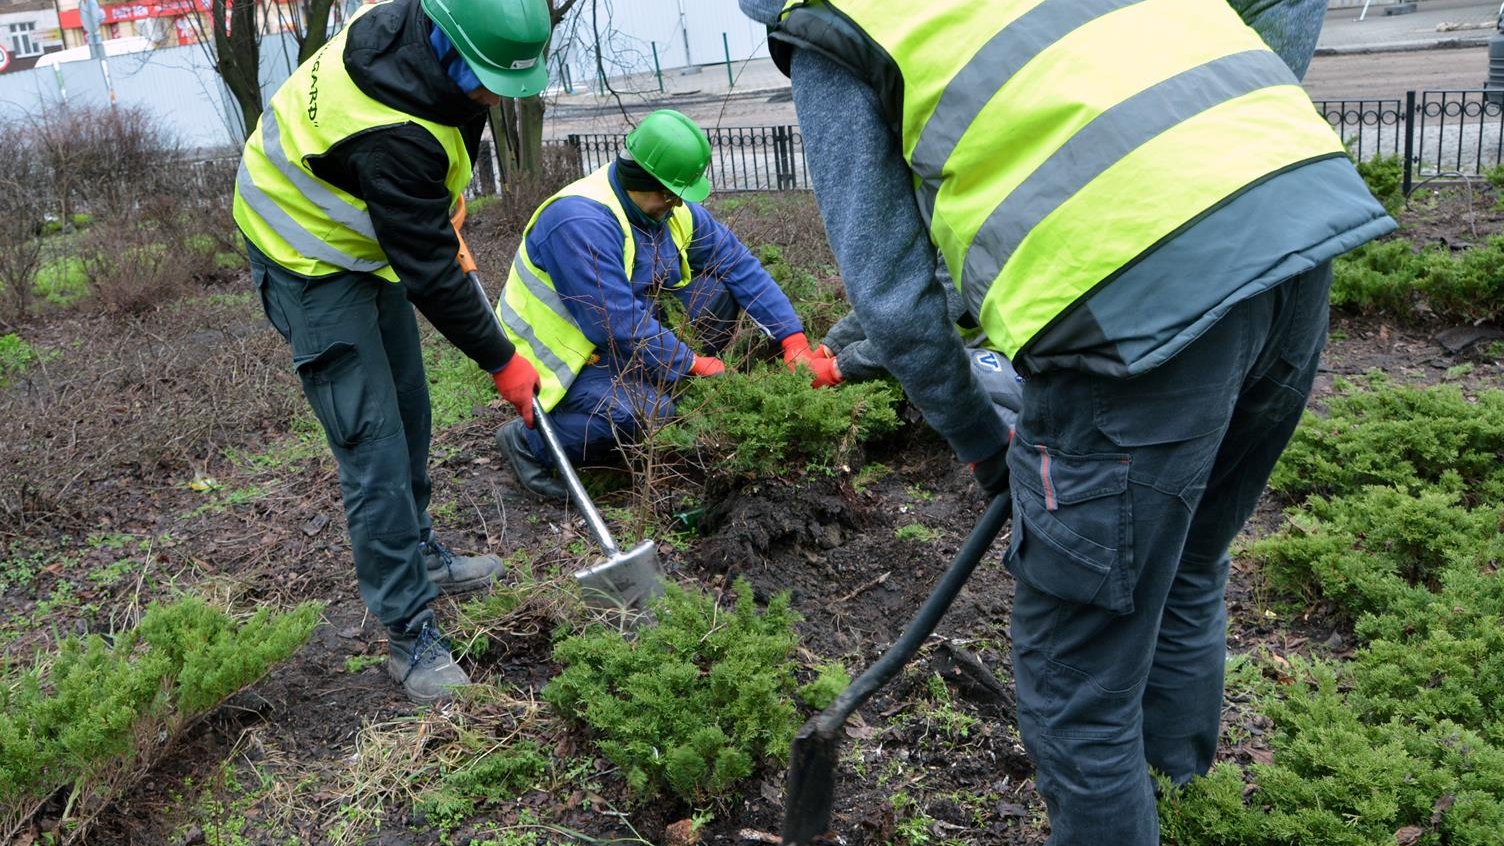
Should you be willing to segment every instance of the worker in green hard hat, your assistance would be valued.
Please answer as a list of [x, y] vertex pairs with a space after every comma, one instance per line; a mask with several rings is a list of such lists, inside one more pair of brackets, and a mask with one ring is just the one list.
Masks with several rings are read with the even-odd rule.
[[435, 537], [429, 513], [430, 406], [414, 306], [449, 340], [493, 376], [500, 395], [527, 417], [538, 381], [536, 371], [497, 327], [484, 300], [457, 264], [458, 241], [449, 219], [471, 177], [487, 110], [501, 98], [537, 95], [548, 82], [543, 53], [551, 33], [547, 0], [387, 0], [363, 7], [350, 24], [301, 65], [274, 95], [245, 147], [236, 185], [234, 216], [247, 242], [253, 277], [269, 320], [290, 344], [293, 364], [336, 460], [359, 588], [367, 608], [390, 630], [388, 670], [414, 701], [430, 701], [469, 681], [438, 632], [429, 603], [439, 594], [485, 589], [501, 573], [497, 556], [458, 556]]
[[[703, 131], [687, 117], [670, 109], [650, 113], [626, 138], [625, 151], [612, 163], [565, 187], [538, 207], [527, 226], [497, 309], [509, 339], [540, 374], [540, 403], [549, 413], [571, 462], [598, 460], [637, 435], [644, 422], [673, 413], [673, 384], [687, 378], [713, 376], [725, 369], [716, 356], [730, 339], [738, 315], [745, 311], [762, 331], [781, 345], [788, 366], [809, 365], [816, 384], [829, 383], [831, 360], [815, 357], [789, 300], [748, 250], [699, 203], [711, 192], [705, 173], [712, 151]], [[539, 435], [517, 420], [498, 429], [497, 438], [523, 488], [540, 497], [554, 499], [566, 496]], [[670, 296], [686, 308], [698, 347], [692, 346], [662, 323], [659, 304]]]

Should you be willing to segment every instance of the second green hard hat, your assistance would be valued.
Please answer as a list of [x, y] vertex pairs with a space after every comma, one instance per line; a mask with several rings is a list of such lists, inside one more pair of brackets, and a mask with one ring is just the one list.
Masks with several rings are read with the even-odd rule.
[[712, 151], [705, 134], [695, 122], [681, 113], [670, 109], [651, 112], [626, 138], [626, 147], [632, 158], [670, 191], [687, 202], [700, 202], [708, 196], [712, 187], [705, 175]]
[[551, 24], [547, 0], [421, 0], [422, 9], [446, 35], [486, 89], [504, 97], [525, 97], [540, 94], [547, 85], [548, 75], [543, 53], [549, 41]]

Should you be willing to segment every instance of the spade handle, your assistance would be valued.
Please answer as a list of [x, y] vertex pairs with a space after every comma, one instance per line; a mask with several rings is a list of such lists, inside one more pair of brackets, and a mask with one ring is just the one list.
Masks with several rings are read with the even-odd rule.
[[564, 450], [553, 425], [538, 399], [534, 397], [532, 401], [534, 421], [548, 448], [575, 504], [582, 514], [608, 559], [616, 556], [619, 550], [601, 516], [586, 492]]

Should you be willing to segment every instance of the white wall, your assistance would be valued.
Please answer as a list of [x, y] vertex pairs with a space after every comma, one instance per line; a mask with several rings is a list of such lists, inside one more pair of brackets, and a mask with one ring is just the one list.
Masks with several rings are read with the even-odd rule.
[[[108, 60], [109, 79], [113, 86], [117, 105], [140, 107], [185, 147], [205, 149], [235, 147], [243, 141], [238, 109], [200, 46], [190, 45], [115, 56]], [[99, 61], [80, 61], [0, 75], [0, 120], [25, 120], [39, 118], [63, 105], [107, 106], [110, 94]], [[267, 99], [289, 72], [289, 62], [296, 59], [297, 47], [289, 35], [266, 35], [261, 43], [263, 93]]]

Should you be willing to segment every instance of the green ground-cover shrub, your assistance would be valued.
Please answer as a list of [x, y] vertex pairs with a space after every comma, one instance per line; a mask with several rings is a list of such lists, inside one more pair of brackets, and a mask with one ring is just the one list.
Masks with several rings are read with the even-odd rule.
[[149, 607], [136, 628], [108, 639], [98, 635], [63, 640], [57, 654], [0, 680], [0, 831], [7, 831], [30, 815], [42, 801], [59, 789], [69, 790], [67, 808], [80, 820], [127, 786], [161, 748], [200, 715], [261, 676], [304, 644], [319, 620], [320, 607], [309, 603], [283, 614], [264, 609], [241, 622], [195, 597]]
[[1356, 169], [1376, 199], [1393, 215], [1405, 202], [1403, 191], [1403, 169], [1401, 159], [1396, 155], [1378, 156], [1368, 160], [1355, 162]]
[[762, 761], [785, 756], [796, 726], [794, 665], [791, 657], [796, 641], [792, 626], [796, 619], [785, 593], [773, 598], [761, 614], [755, 609], [750, 585], [738, 580], [734, 609], [718, 608], [713, 597], [672, 586], [654, 608], [655, 620], [630, 637], [599, 625], [559, 641], [553, 656], [565, 669], [544, 689], [544, 698], [567, 719], [588, 725], [601, 752], [621, 769], [630, 788], [644, 801], [666, 791], [696, 805], [725, 796]]
[[11, 379], [23, 372], [37, 357], [36, 350], [16, 333], [0, 334], [0, 388], [5, 387]]
[[824, 281], [809, 270], [790, 263], [779, 246], [768, 244], [758, 248], [757, 255], [766, 270], [788, 297], [801, 321], [812, 344], [817, 343], [834, 323], [850, 310], [842, 287]]
[[1459, 494], [1468, 506], [1504, 501], [1504, 393], [1488, 390], [1471, 399], [1455, 386], [1419, 388], [1392, 385], [1382, 374], [1370, 374], [1361, 384], [1339, 379], [1322, 415], [1307, 414], [1270, 478], [1271, 489], [1295, 501], [1313, 495], [1353, 494], [1370, 485], [1396, 486], [1413, 494], [1434, 488]]
[[479, 805], [509, 800], [538, 785], [550, 766], [550, 758], [535, 741], [521, 740], [495, 749], [493, 740], [488, 749], [476, 757], [467, 757], [441, 777], [436, 785], [418, 801], [416, 806], [435, 825], [445, 828], [475, 814]]
[[1292, 657], [1285, 684], [1258, 687], [1255, 700], [1272, 721], [1273, 763], [1241, 767], [1227, 762], [1183, 790], [1167, 793], [1161, 805], [1166, 843], [1178, 844], [1465, 844], [1479, 846], [1504, 842], [1504, 585], [1496, 571], [1504, 555], [1504, 472], [1498, 459], [1504, 447], [1504, 394], [1491, 390], [1470, 401], [1453, 387], [1407, 388], [1374, 377], [1366, 391], [1342, 384], [1324, 416], [1307, 415], [1271, 483], [1293, 500], [1288, 527], [1248, 548], [1279, 587], [1300, 589], [1309, 599], [1334, 604], [1353, 620], [1358, 647], [1349, 662], [1313, 662]]
[[690, 380], [678, 404], [679, 418], [656, 432], [656, 441], [672, 448], [701, 450], [722, 471], [770, 476], [785, 474], [793, 465], [827, 469], [845, 466], [858, 447], [870, 438], [895, 430], [900, 425], [896, 410], [900, 397], [898, 390], [886, 382], [847, 383], [832, 389], [811, 390], [807, 372], [792, 374], [780, 363], [755, 363], [744, 373], [728, 371], [722, 378]]
[[1369, 313], [1385, 313], [1408, 319], [1420, 316], [1422, 309], [1439, 317], [1460, 322], [1497, 321], [1504, 315], [1504, 236], [1493, 236], [1484, 244], [1454, 253], [1439, 244], [1417, 251], [1411, 242], [1401, 237], [1367, 244], [1335, 260], [1331, 299], [1334, 306]]

